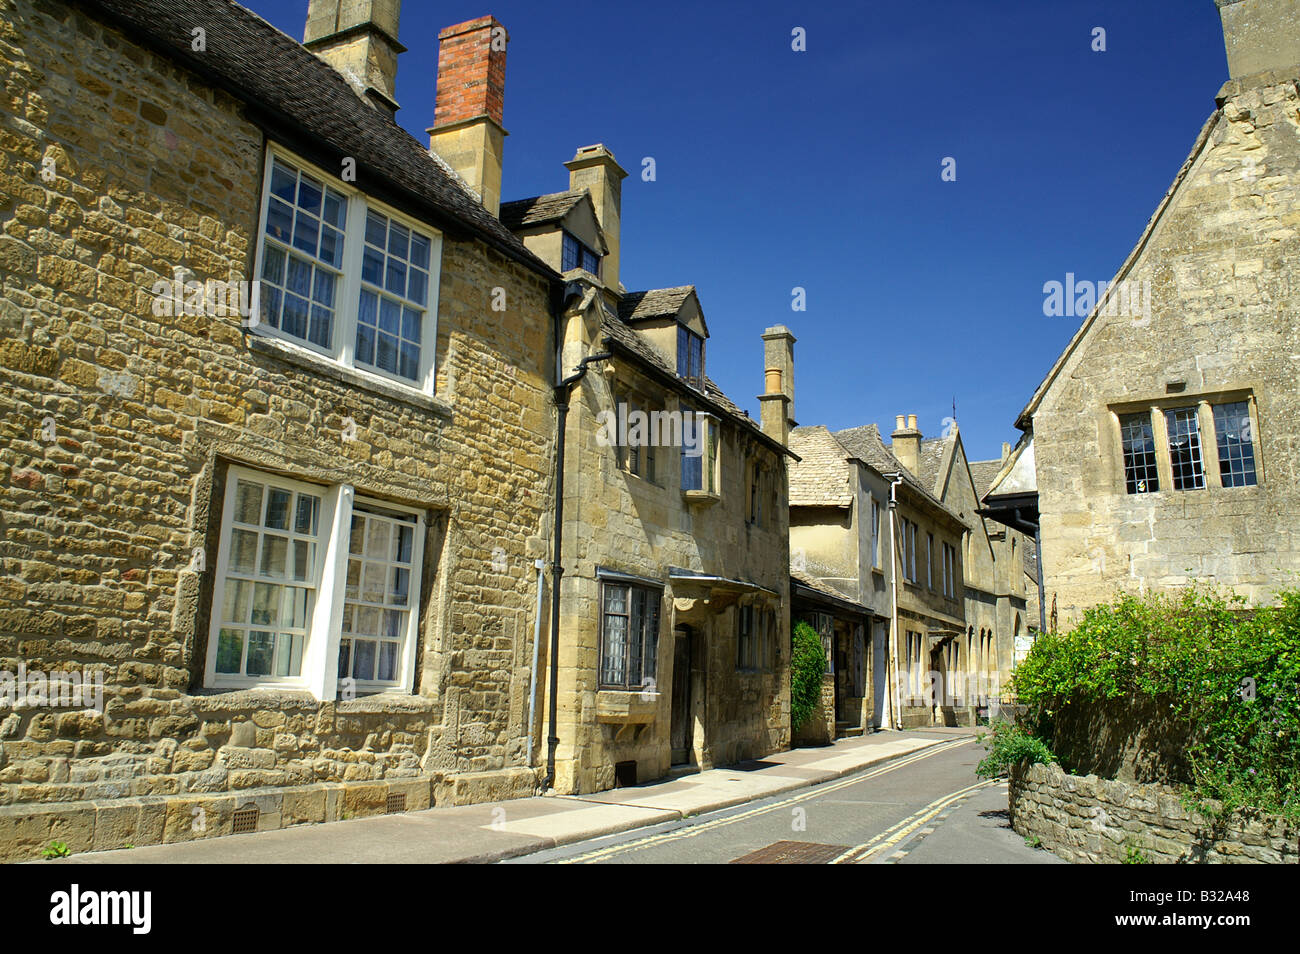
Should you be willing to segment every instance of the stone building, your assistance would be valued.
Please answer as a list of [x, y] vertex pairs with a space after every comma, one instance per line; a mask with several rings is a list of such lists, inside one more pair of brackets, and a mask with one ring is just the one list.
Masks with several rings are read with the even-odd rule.
[[1249, 599], [1266, 601], [1300, 569], [1300, 460], [1296, 437], [1300, 409], [1294, 355], [1300, 351], [1300, 290], [1293, 267], [1300, 256], [1300, 92], [1300, 20], [1292, 0], [1219, 0], [1231, 77], [1217, 93], [1214, 110], [1127, 260], [1036, 391], [1016, 422], [1026, 435], [984, 500], [991, 510], [1041, 520], [1041, 548], [1048, 601], [1056, 605], [1062, 627], [1121, 590], [1162, 590], [1201, 580], [1232, 588]]
[[[533, 566], [548, 541], [554, 449], [555, 309], [562, 279], [493, 215], [492, 166], [485, 158], [476, 191], [394, 122], [398, 2], [311, 0], [303, 46], [235, 3], [122, 0], [77, 3], [0, 0], [0, 62], [8, 79], [0, 106], [0, 669], [76, 680], [85, 677], [103, 693], [94, 705], [50, 706], [29, 692], [0, 714], [0, 853], [28, 858], [54, 838], [78, 850], [173, 840], [535, 792], [539, 777], [529, 759], [530, 655], [541, 581]], [[459, 88], [438, 101], [433, 140], [470, 152], [476, 130], [486, 151], [500, 122], [505, 33], [489, 18], [444, 33], [444, 64]], [[740, 463], [722, 474], [730, 503], [739, 495]], [[737, 454], [745, 439], [733, 426], [728, 445]]]
[[789, 464], [792, 620], [809, 622], [823, 638], [828, 662], [825, 691], [827, 717], [806, 728], [799, 740], [822, 741], [842, 735], [853, 735], [888, 725], [887, 699], [889, 634], [892, 617], [892, 550], [888, 517], [889, 481], [877, 470], [855, 456], [823, 426], [794, 428], [789, 447], [800, 459]]
[[981, 515], [981, 499], [1010, 451], [1006, 444], [1002, 460], [968, 462], [958, 425], [953, 421], [940, 438], [923, 439], [896, 434], [891, 449], [911, 468], [914, 452], [918, 475], [927, 483], [933, 495], [954, 511], [968, 526], [962, 559], [966, 630], [952, 653], [961, 665], [949, 676], [954, 682], [947, 691], [955, 705], [985, 709], [1006, 683], [1014, 666], [1016, 641], [1028, 635], [1030, 590], [1026, 585], [1025, 560], [1033, 541], [1022, 532]]
[[629, 292], [620, 281], [621, 183], [626, 174], [607, 147], [581, 147], [567, 164], [569, 190], [505, 203], [501, 219], [567, 281], [560, 339], [561, 375], [573, 376], [566, 431], [557, 681], [546, 696], [556, 704], [550, 769], [556, 790], [580, 794], [662, 777], [676, 768], [701, 769], [770, 753], [789, 746], [789, 610], [787, 489], [784, 462], [793, 401], [793, 337], [784, 327], [764, 333], [767, 385], [762, 426], [731, 402], [707, 375], [706, 350], [710, 332], [693, 285]]

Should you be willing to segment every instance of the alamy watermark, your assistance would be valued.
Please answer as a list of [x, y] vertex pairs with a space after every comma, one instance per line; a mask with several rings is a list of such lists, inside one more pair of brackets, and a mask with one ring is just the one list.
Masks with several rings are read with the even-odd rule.
[[1115, 283], [1083, 281], [1077, 281], [1074, 273], [1067, 273], [1065, 282], [1049, 281], [1043, 285], [1044, 300], [1043, 312], [1046, 317], [1060, 317], [1087, 318], [1104, 299], [1104, 307], [1097, 312], [1108, 317], [1130, 317], [1138, 326], [1145, 326], [1151, 320], [1151, 281], [1140, 282], [1130, 279]]
[[104, 711], [104, 677], [102, 671], [67, 671], [57, 670], [46, 673], [39, 671], [29, 671], [24, 663], [18, 663], [17, 672], [0, 669], [0, 708], [50, 707], [92, 709], [100, 713]]
[[617, 411], [606, 409], [595, 415], [598, 424], [597, 441], [601, 447], [680, 447], [687, 457], [702, 457], [707, 426], [692, 413], [678, 410], [667, 411], [632, 409], [625, 403], [619, 403]]
[[159, 279], [152, 286], [153, 301], [152, 312], [155, 317], [191, 316], [204, 315], [211, 317], [238, 317], [245, 319], [246, 327], [255, 327], [258, 322], [257, 312], [261, 285], [260, 280], [234, 280], [226, 281], [211, 279], [201, 282], [195, 279], [183, 280], [184, 270], [177, 268], [174, 280]]

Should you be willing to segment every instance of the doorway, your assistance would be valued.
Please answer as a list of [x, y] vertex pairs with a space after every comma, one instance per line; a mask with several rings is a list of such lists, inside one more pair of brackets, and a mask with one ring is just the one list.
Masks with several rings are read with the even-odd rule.
[[876, 729], [888, 727], [887, 696], [887, 654], [888, 650], [887, 623], [876, 622], [874, 629], [874, 635], [872, 641], [872, 679], [873, 697], [872, 726]]
[[671, 765], [688, 765], [692, 762], [693, 726], [691, 700], [692, 673], [691, 668], [693, 633], [690, 627], [682, 626], [674, 630], [674, 652], [673, 656], [670, 734]]

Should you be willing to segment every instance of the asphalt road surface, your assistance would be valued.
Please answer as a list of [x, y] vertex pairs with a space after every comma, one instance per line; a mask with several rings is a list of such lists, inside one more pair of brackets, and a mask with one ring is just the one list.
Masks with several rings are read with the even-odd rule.
[[1006, 784], [977, 779], [973, 770], [985, 751], [970, 737], [945, 736], [945, 743], [841, 779], [714, 813], [540, 852], [505, 863], [552, 863], [668, 864], [672, 863], [1047, 864], [1064, 863], [1045, 850], [1030, 848], [1008, 825]]

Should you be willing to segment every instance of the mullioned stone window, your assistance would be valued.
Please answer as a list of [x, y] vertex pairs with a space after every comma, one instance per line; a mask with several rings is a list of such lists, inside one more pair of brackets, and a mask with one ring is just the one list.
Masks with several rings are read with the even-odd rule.
[[[1184, 396], [1175, 406], [1153, 408], [1138, 412], [1118, 414], [1125, 490], [1129, 495], [1153, 493], [1161, 490], [1160, 468], [1167, 466], [1172, 490], [1197, 491], [1212, 487], [1233, 488], [1257, 485], [1258, 477], [1255, 431], [1249, 399], [1213, 403], [1204, 399], [1190, 405]], [[1213, 448], [1214, 453], [1207, 455], [1206, 448]], [[1217, 475], [1212, 468], [1217, 462]]]
[[602, 583], [601, 666], [601, 687], [617, 689], [642, 689], [655, 684], [660, 613], [661, 590], [629, 583], [606, 581]]

